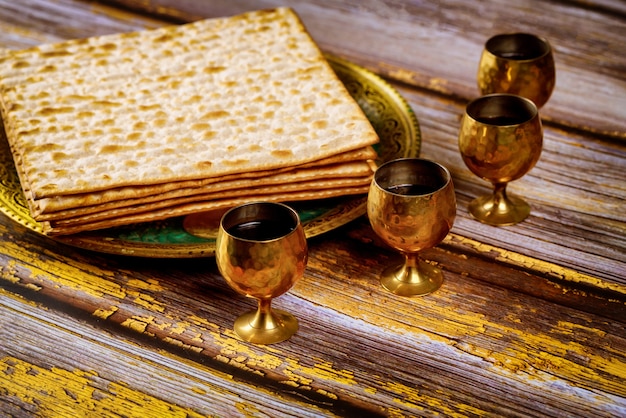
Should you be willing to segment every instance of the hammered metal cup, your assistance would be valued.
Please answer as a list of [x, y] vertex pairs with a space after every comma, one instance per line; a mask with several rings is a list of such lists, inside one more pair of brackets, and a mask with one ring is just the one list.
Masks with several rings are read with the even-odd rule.
[[283, 204], [264, 202], [258, 202], [238, 206], [225, 213], [221, 219], [216, 242], [216, 259], [219, 270], [230, 287], [241, 295], [257, 299], [258, 305], [256, 310], [245, 313], [237, 318], [234, 324], [234, 332], [245, 341], [259, 344], [269, 344], [281, 342], [291, 337], [298, 329], [298, 321], [291, 313], [271, 308], [272, 299], [284, 294], [303, 276], [308, 256], [306, 238], [298, 215], [295, 210]]
[[524, 33], [514, 33], [496, 35], [488, 40], [485, 45], [480, 59], [477, 80], [481, 96], [496, 93], [506, 93], [518, 95], [532, 100], [539, 109], [549, 100], [555, 85], [555, 64], [551, 46], [547, 40], [532, 34]]
[[530, 206], [522, 198], [507, 196], [506, 187], [508, 183], [521, 177], [529, 171], [539, 159], [542, 149], [543, 135], [541, 122], [537, 108], [532, 101], [516, 95], [504, 94], [494, 94], [481, 97], [469, 103], [462, 118], [458, 141], [463, 161], [472, 173], [493, 184], [495, 190], [492, 194], [474, 199], [469, 206], [469, 211], [472, 216], [481, 222], [497, 226], [512, 225], [525, 219], [530, 214]]
[[456, 200], [452, 181], [449, 171], [441, 165], [433, 161], [417, 158], [407, 158], [390, 161], [380, 166], [377, 170], [369, 190], [367, 204], [367, 213], [374, 232], [387, 244], [404, 255], [404, 262], [399, 265], [392, 265], [383, 271], [380, 281], [383, 287], [396, 295], [405, 296], [421, 296], [437, 290], [443, 282], [443, 274], [439, 268], [425, 262], [419, 258], [419, 252], [435, 246], [443, 240], [452, 227], [456, 214]]

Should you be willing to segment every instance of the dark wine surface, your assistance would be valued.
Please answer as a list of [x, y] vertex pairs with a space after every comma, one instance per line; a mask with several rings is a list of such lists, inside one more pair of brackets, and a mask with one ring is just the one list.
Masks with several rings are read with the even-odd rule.
[[480, 122], [491, 125], [502, 126], [506, 126], [519, 124], [519, 123], [523, 122], [523, 118], [519, 117], [511, 116], [495, 116], [493, 117], [484, 117], [480, 118]]
[[234, 237], [242, 239], [258, 241], [272, 240], [286, 235], [294, 230], [285, 222], [281, 222], [274, 220], [261, 220], [257, 221], [249, 221], [235, 225], [227, 229], [227, 232]]
[[392, 193], [409, 196], [413, 196], [429, 194], [435, 192], [438, 188], [430, 185], [410, 184], [401, 184], [397, 185], [393, 185], [386, 188], [386, 190]]

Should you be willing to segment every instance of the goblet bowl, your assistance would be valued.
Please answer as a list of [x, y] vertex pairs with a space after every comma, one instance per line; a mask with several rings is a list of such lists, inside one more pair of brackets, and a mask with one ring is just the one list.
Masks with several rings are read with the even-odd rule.
[[526, 218], [530, 212], [530, 206], [520, 198], [506, 195], [506, 187], [509, 182], [520, 178], [534, 166], [540, 157], [543, 141], [542, 127], [537, 108], [531, 100], [516, 95], [506, 94], [492, 94], [475, 99], [468, 104], [462, 118], [458, 141], [460, 152], [464, 162], [472, 173], [492, 183], [494, 188], [493, 194], [473, 200], [469, 207], [470, 214], [480, 221], [488, 224], [501, 226], [514, 224]]
[[260, 344], [271, 344], [290, 338], [298, 329], [297, 319], [289, 313], [271, 308], [272, 299], [284, 294], [303, 276], [308, 256], [306, 239], [297, 213], [291, 208], [281, 203], [257, 202], [238, 206], [225, 213], [221, 219], [216, 242], [216, 261], [221, 274], [232, 289], [244, 296], [257, 299], [259, 309], [244, 314], [235, 320], [234, 331], [244, 340]]
[[482, 95], [497, 93], [508, 93], [522, 96], [532, 100], [539, 109], [548, 101], [554, 89], [556, 78], [554, 57], [551, 46], [547, 40], [532, 34], [524, 33], [496, 34], [486, 42], [480, 59], [477, 79], [479, 89]]
[[380, 166], [376, 172], [368, 193], [367, 211], [371, 226], [376, 234], [391, 247], [404, 255], [404, 262], [399, 265], [394, 265], [384, 270], [381, 276], [381, 283], [384, 288], [395, 294], [403, 296], [416, 296], [428, 294], [439, 288], [443, 281], [443, 274], [439, 269], [421, 260], [417, 254], [421, 251], [435, 246], [443, 240], [451, 228], [456, 214], [456, 203], [453, 185], [449, 171], [441, 165], [433, 161], [417, 158], [407, 158], [390, 161]]

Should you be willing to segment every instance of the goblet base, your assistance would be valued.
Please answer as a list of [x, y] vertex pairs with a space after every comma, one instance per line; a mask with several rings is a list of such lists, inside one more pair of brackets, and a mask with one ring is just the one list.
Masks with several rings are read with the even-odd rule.
[[237, 335], [244, 340], [252, 343], [266, 345], [281, 342], [286, 340], [296, 333], [299, 327], [297, 319], [291, 314], [281, 310], [274, 309], [268, 314], [261, 314], [257, 311], [250, 311], [239, 316], [235, 321], [234, 326], [234, 330]]
[[469, 212], [474, 218], [483, 223], [495, 226], [506, 226], [515, 224], [520, 222], [527, 218], [530, 213], [530, 205], [522, 199], [512, 196], [505, 196], [499, 199], [494, 195], [487, 195], [475, 199], [468, 205]]
[[384, 270], [381, 276], [380, 282], [383, 287], [392, 293], [401, 296], [409, 297], [426, 295], [435, 291], [442, 285], [443, 279], [443, 274], [440, 269], [421, 260], [419, 260], [416, 266], [408, 265], [404, 263], [400, 265], [394, 265]]

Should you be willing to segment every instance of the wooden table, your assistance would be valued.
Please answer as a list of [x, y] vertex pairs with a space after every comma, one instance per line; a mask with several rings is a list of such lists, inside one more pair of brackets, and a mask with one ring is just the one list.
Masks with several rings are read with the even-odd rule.
[[[152, 259], [96, 253], [55, 242], [0, 214], [0, 416], [298, 416], [551, 416], [610, 417], [626, 416], [626, 35], [626, 5], [620, 0], [563, 1], [445, 0], [437, 2], [363, 0], [255, 1], [122, 0], [103, 2], [68, 0], [0, 0], [0, 48], [20, 48], [67, 39], [150, 28], [285, 4], [294, 7], [321, 48], [367, 68], [386, 78], [409, 102], [419, 120], [422, 138], [421, 155], [444, 163], [452, 173], [458, 198], [458, 215], [453, 230], [442, 244], [423, 255], [444, 269], [446, 280], [441, 290], [422, 298], [397, 298], [379, 287], [378, 276], [383, 267], [400, 256], [377, 243], [365, 217], [310, 241], [310, 258], [304, 278], [274, 305], [298, 314], [301, 330], [289, 341], [265, 347], [241, 342], [231, 330], [236, 315], [254, 306], [254, 301], [237, 296], [223, 281], [212, 258]], [[528, 31], [549, 38], [555, 50], [557, 77], [556, 91], [541, 112], [545, 128], [544, 150], [538, 165], [525, 177], [511, 184], [510, 192], [527, 197], [533, 208], [529, 219], [512, 227], [498, 228], [483, 225], [469, 218], [466, 203], [490, 187], [467, 171], [456, 148], [459, 119], [467, 102], [478, 95], [475, 79], [478, 58], [485, 40], [497, 32]]]

